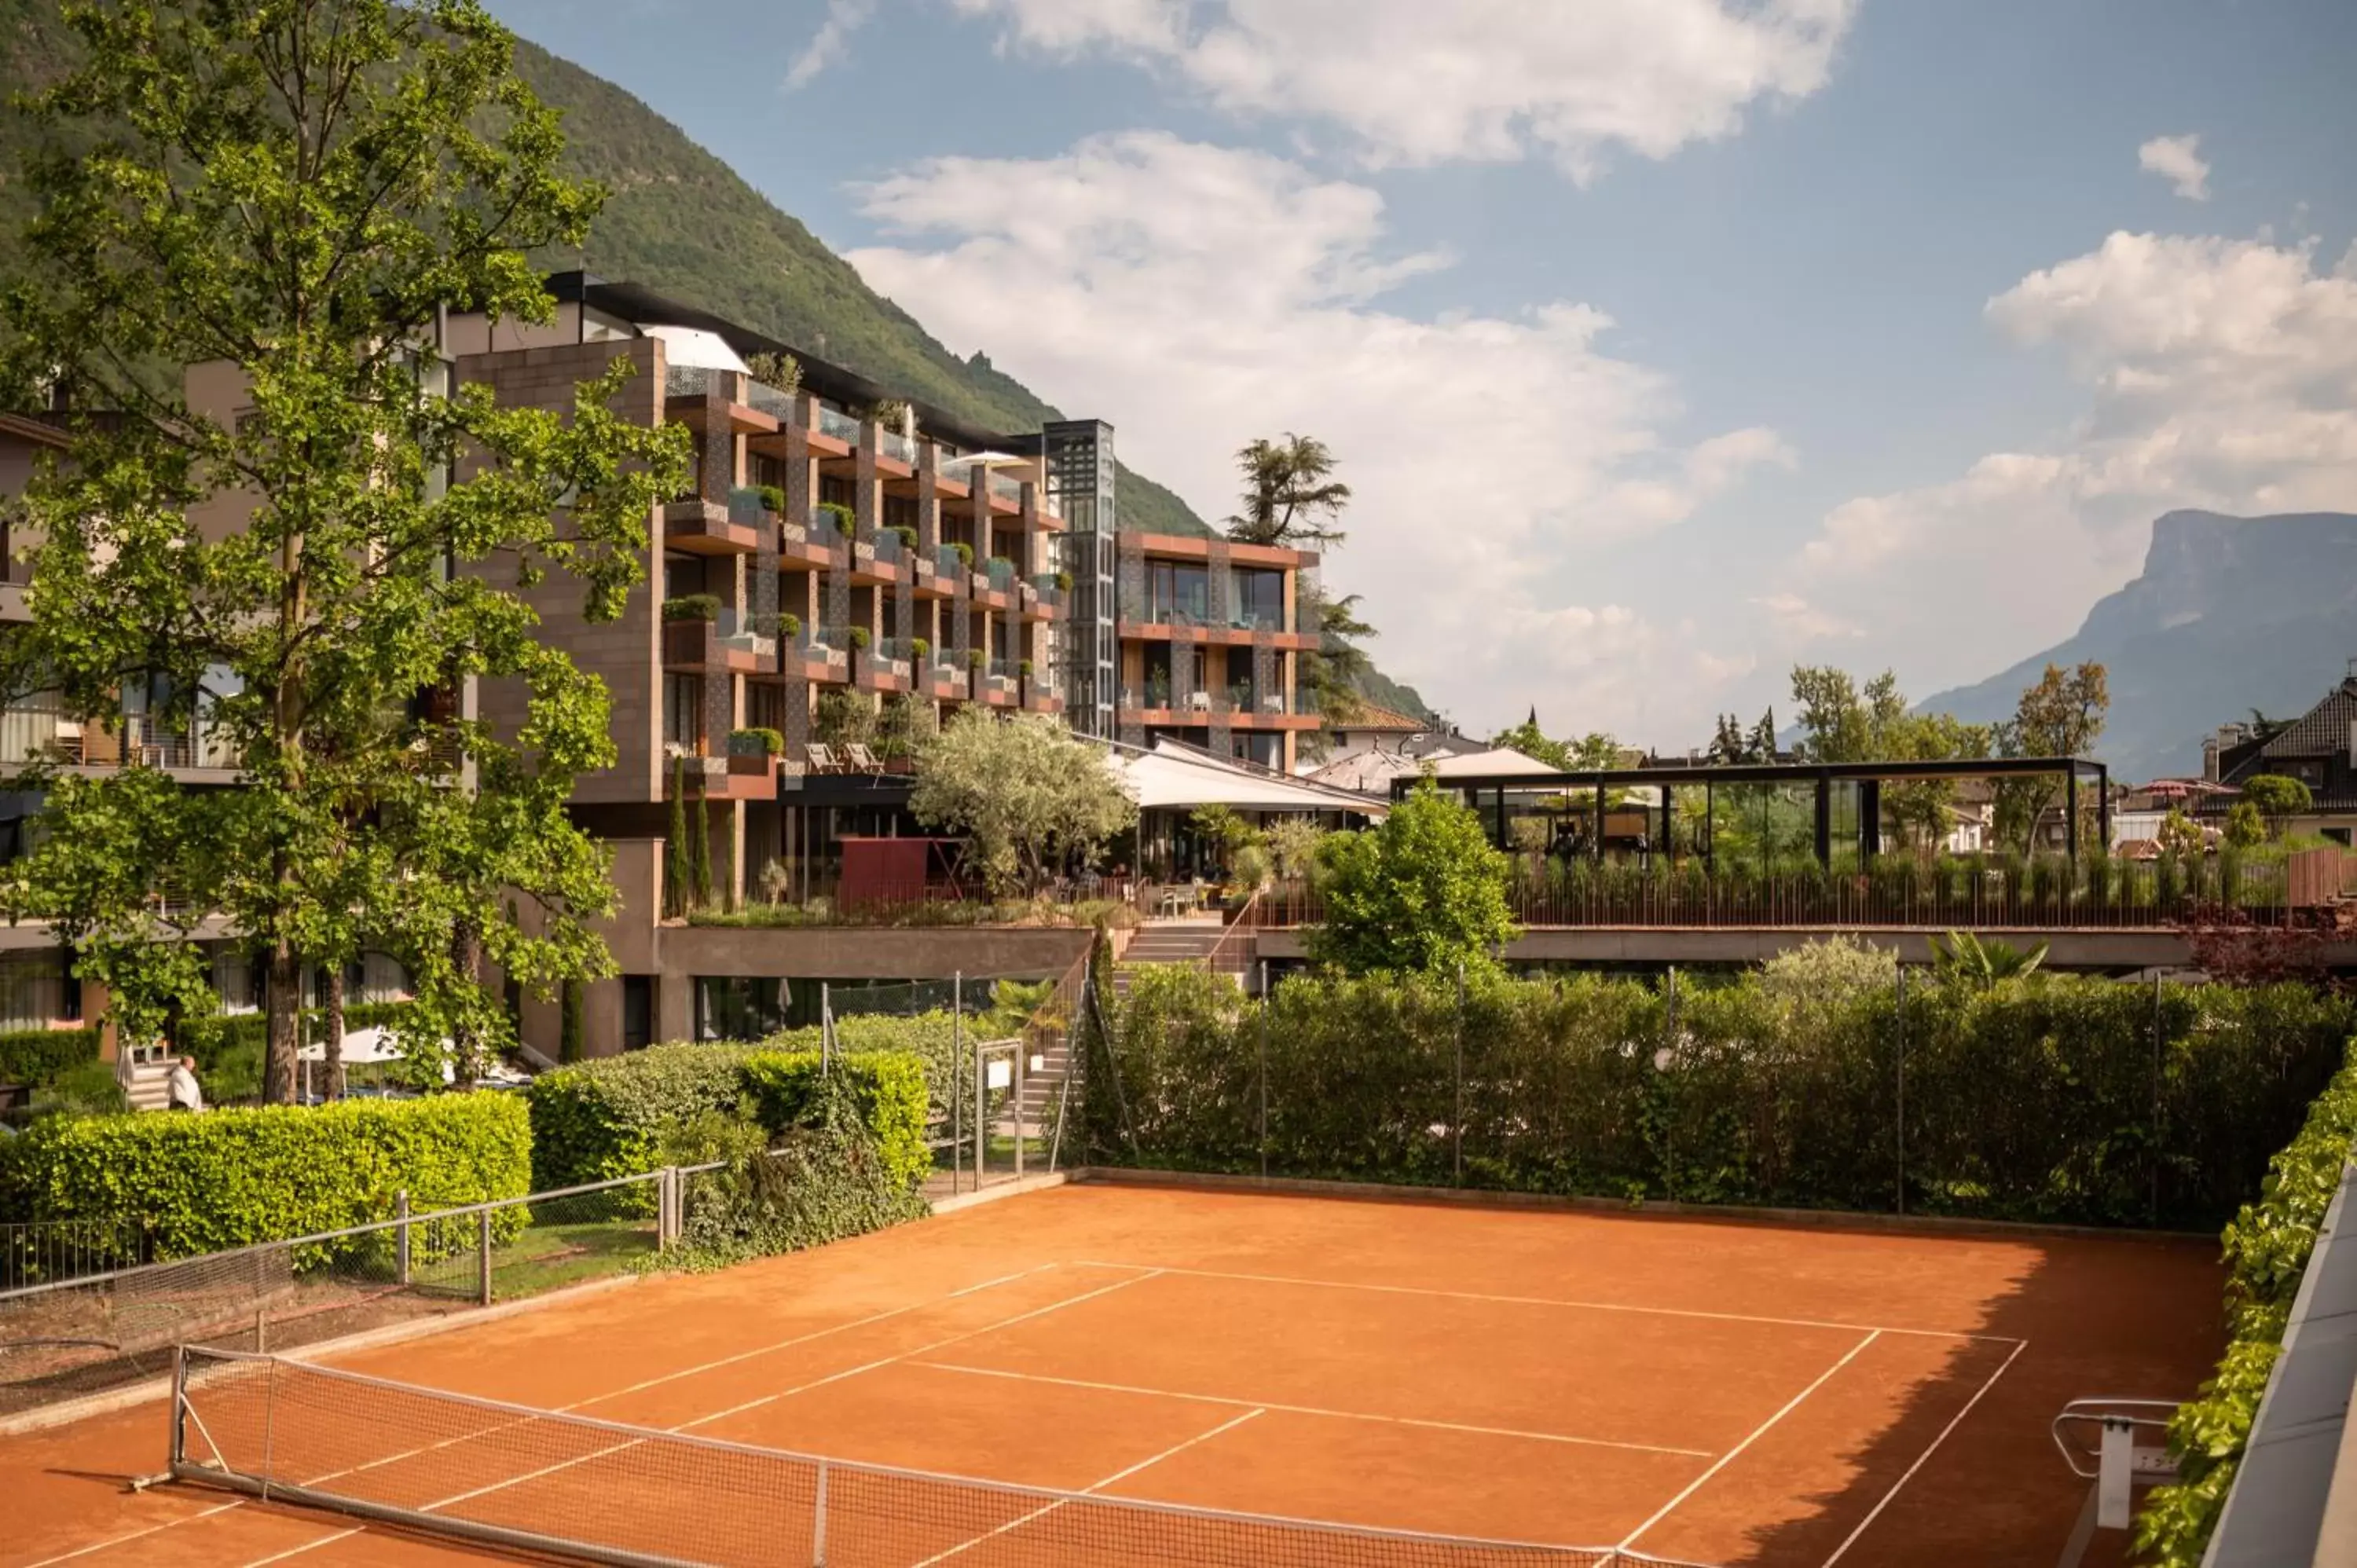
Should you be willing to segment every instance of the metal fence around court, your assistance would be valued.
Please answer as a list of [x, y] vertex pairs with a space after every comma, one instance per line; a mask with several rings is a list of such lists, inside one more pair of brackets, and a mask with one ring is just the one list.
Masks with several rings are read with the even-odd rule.
[[136, 1263], [0, 1290], [0, 1416], [165, 1374], [179, 1344], [252, 1351], [293, 1348], [409, 1319], [471, 1309], [639, 1267], [679, 1234], [685, 1205], [683, 1175], [716, 1168], [700, 1165], [414, 1215], [397, 1196], [393, 1216], [379, 1222], [183, 1259]]

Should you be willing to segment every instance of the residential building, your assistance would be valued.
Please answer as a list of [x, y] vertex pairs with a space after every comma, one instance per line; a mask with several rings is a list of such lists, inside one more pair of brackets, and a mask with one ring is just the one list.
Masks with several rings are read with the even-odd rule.
[[2293, 832], [2319, 833], [2347, 845], [2357, 833], [2357, 660], [2351, 660], [2345, 678], [2300, 718], [2263, 734], [2241, 723], [2223, 725], [2204, 745], [2204, 778], [2232, 790], [2202, 794], [2195, 808], [2204, 819], [2222, 817], [2239, 799], [2241, 788], [2258, 776], [2292, 778], [2308, 787], [2312, 798], [2311, 809], [2285, 824]]
[[1165, 737], [1284, 773], [1296, 768], [1299, 734], [1318, 728], [1319, 719], [1301, 700], [1300, 661], [1321, 645], [1315, 607], [1317, 553], [1211, 539], [1122, 532], [1118, 537], [1119, 739], [1144, 746]]

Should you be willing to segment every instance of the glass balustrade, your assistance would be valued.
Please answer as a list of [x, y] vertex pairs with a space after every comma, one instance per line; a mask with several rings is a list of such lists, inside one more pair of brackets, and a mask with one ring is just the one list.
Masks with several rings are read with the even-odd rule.
[[860, 443], [862, 429], [860, 422], [845, 413], [822, 403], [818, 412], [818, 428], [821, 433], [856, 447]]

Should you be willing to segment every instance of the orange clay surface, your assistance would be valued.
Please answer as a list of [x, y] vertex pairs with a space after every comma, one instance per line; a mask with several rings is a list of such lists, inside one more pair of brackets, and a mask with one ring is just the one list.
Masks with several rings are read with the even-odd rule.
[[[1019, 1197], [821, 1250], [703, 1276], [666, 1278], [338, 1359], [337, 1366], [418, 1385], [733, 1441], [1024, 1484], [1298, 1518], [1563, 1545], [1611, 1546], [1709, 1565], [2045, 1563], [2054, 1561], [2085, 1497], [2048, 1441], [2047, 1421], [2073, 1396], [2184, 1397], [2211, 1367], [2221, 1339], [2214, 1246], [2170, 1240], [1928, 1232], [1085, 1184]], [[166, 1463], [163, 1402], [0, 1442], [0, 1564], [231, 1568], [281, 1562], [387, 1565], [484, 1562], [468, 1548], [181, 1484], [127, 1494], [122, 1483]], [[2123, 1561], [2114, 1536], [2089, 1561]]]

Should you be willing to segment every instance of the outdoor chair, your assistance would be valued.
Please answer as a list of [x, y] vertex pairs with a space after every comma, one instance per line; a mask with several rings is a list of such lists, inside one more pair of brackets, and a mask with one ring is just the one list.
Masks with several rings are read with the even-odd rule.
[[873, 775], [881, 775], [885, 770], [884, 765], [864, 743], [851, 742], [844, 745], [845, 770], [864, 772]]
[[807, 746], [808, 768], [811, 773], [830, 773], [842, 770], [842, 767], [834, 755], [832, 748], [828, 744], [813, 742]]

